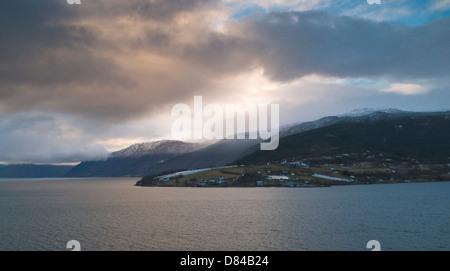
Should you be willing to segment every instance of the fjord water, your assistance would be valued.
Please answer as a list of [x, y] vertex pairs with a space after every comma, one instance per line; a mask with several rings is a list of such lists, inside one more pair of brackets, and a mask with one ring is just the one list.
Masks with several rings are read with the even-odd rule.
[[382, 250], [450, 250], [450, 183], [421, 183], [345, 186], [322, 188], [154, 188], [133, 186], [137, 179], [120, 179], [50, 179], [28, 180], [0, 180], [0, 250], [66, 250], [66, 243], [71, 240], [79, 240], [82, 250], [255, 250], [366, 250], [368, 240], [379, 240]]

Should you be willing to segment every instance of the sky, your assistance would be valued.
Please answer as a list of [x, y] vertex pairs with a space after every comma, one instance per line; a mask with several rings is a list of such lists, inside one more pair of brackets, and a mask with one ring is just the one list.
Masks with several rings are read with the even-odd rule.
[[81, 5], [69, 5], [66, 0], [37, 1], [33, 0], [0, 1], [0, 163], [72, 163], [99, 158], [132, 144], [171, 138], [172, 106], [181, 103], [193, 105], [194, 96], [202, 96], [204, 104], [213, 103], [221, 105], [261, 103], [280, 104], [280, 125], [313, 120], [362, 108], [392, 108], [411, 111], [441, 111], [450, 109], [450, 0], [421, 1], [407, 0], [382, 0], [380, 5], [369, 5], [366, 0], [245, 0], [81, 0]]

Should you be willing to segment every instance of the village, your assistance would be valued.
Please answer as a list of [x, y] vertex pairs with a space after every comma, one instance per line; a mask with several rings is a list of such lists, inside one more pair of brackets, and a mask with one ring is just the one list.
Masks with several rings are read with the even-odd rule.
[[145, 177], [137, 183], [137, 185], [148, 186], [173, 186], [196, 187], [316, 187], [357, 184], [394, 183], [450, 181], [450, 164], [421, 163], [415, 159], [393, 157], [380, 153], [372, 153], [368, 151], [360, 154], [344, 153], [333, 156], [326, 156], [299, 160], [295, 159], [285, 159], [278, 161], [255, 165], [241, 165], [185, 171], [150, 177]]

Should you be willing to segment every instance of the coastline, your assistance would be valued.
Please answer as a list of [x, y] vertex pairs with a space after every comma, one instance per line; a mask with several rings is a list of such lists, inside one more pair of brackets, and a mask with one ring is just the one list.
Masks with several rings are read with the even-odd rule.
[[348, 186], [357, 186], [380, 185], [404, 184], [436, 183], [446, 183], [450, 182], [450, 181], [446, 180], [447, 181], [422, 181], [400, 182], [389, 182], [367, 183], [354, 183], [340, 184], [318, 185], [296, 186], [291, 187], [289, 186], [244, 186], [234, 185], [212, 186], [214, 185], [206, 186], [190, 185], [186, 186], [166, 185], [144, 185], [134, 184], [134, 186], [138, 187], [142, 187], [151, 188], [149, 187], [158, 188], [206, 188], [204, 189], [213, 188], [253, 188], [262, 189], [269, 188], [288, 189], [299, 188], [297, 189], [317, 188], [341, 187]]
[[359, 161], [351, 163], [318, 163], [311, 160], [288, 162], [284, 160], [280, 162], [255, 165], [256, 164], [189, 170], [167, 172], [151, 176], [145, 176], [136, 182], [135, 186], [154, 187], [195, 187], [199, 188], [218, 187], [224, 188], [235, 187], [277, 187], [298, 188], [321, 187], [353, 185], [431, 182], [443, 182], [450, 181], [450, 173], [447, 164], [435, 164], [427, 163], [421, 164], [416, 161], [408, 162], [394, 162], [390, 161]]

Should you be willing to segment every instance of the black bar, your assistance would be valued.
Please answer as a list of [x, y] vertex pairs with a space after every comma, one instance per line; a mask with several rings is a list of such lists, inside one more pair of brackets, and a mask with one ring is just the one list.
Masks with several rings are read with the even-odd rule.
[[[29, 252], [0, 252], [4, 264], [11, 263], [17, 268], [30, 264], [34, 269], [40, 266], [51, 267], [58, 267], [62, 270], [70, 267], [82, 270], [96, 267], [102, 270], [117, 269], [121, 266], [125, 266], [127, 270], [151, 271], [155, 270], [180, 271], [224, 270], [231, 271], [254, 270], [266, 271], [291, 270], [334, 270], [342, 268], [354, 268], [360, 270], [376, 268], [382, 270], [398, 266], [403, 270], [409, 267], [428, 265], [438, 266], [441, 261], [444, 265], [448, 254], [440, 252], [355, 252], [295, 252], [291, 251], [281, 252], [247, 252], [243, 251], [237, 252], [228, 251], [222, 252], [203, 252], [197, 251], [183, 252], [87, 252], [80, 252]], [[185, 261], [190, 258], [190, 262]]]

